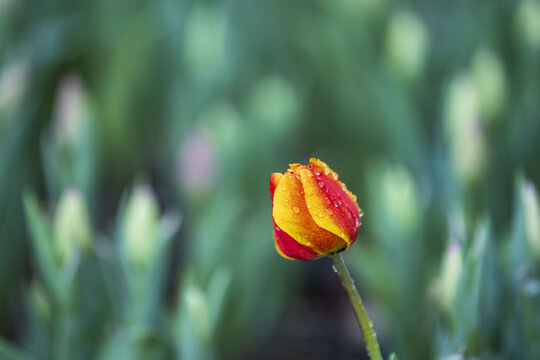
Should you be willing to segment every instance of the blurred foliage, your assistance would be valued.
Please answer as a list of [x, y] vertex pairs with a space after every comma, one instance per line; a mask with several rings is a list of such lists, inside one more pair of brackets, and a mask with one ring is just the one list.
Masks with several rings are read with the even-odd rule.
[[540, 184], [540, 0], [443, 2], [419, 0], [254, 1], [242, 0], [208, 1], [52, 1], [0, 0], [0, 359], [345, 359], [366, 357], [352, 311], [327, 259], [311, 263], [287, 262], [273, 248], [268, 175], [315, 155], [329, 163], [357, 196], [365, 214], [357, 243], [345, 255], [372, 316], [386, 357], [392, 350], [402, 359], [539, 359], [540, 355], [540, 208], [537, 188]]

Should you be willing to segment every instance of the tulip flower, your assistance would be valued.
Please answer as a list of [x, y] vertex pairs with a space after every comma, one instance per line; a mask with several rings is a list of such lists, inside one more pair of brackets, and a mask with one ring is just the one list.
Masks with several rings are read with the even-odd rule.
[[371, 360], [382, 360], [375, 332], [358, 292], [342, 258], [340, 252], [346, 250], [356, 239], [361, 222], [362, 212], [356, 201], [356, 196], [349, 191], [345, 185], [338, 180], [338, 176], [325, 162], [311, 157], [309, 165], [291, 164], [285, 173], [272, 173], [270, 179], [270, 188], [275, 245], [279, 254], [288, 259], [295, 260], [312, 260], [331, 255], [334, 265], [334, 271], [338, 273], [352, 304], [366, 342], [367, 350]]
[[329, 168], [327, 164], [313, 157], [307, 166], [299, 164], [291, 164], [285, 174], [273, 173], [270, 179], [270, 191], [272, 200], [275, 246], [280, 255], [288, 259], [307, 260], [312, 260], [325, 256], [330, 256], [347, 249], [356, 239], [361, 221], [361, 211], [356, 202], [356, 196], [347, 190], [346, 186], [338, 180], [338, 175]]

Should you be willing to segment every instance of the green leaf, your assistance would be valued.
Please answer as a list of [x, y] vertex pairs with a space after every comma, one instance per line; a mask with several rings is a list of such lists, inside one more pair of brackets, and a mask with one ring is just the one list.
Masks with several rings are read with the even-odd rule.
[[54, 295], [58, 295], [58, 286], [55, 279], [56, 272], [53, 255], [54, 256], [51, 230], [50, 226], [38, 203], [37, 199], [34, 193], [30, 191], [24, 191], [23, 198], [27, 226], [29, 230], [34, 257], [35, 266], [37, 271], [43, 279], [46, 288]]

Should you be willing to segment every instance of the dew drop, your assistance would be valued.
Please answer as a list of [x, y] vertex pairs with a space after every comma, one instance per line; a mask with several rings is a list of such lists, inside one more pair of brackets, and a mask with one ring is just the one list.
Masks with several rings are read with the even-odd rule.
[[324, 183], [322, 181], [318, 182], [318, 184], [319, 188], [323, 188], [324, 187]]
[[275, 228], [276, 232], [280, 232], [282, 230], [280, 228], [276, 226]]
[[307, 207], [309, 210], [311, 207], [311, 205], [308, 204]]
[[325, 212], [330, 216], [333, 215], [333, 210], [327, 208], [326, 210], [325, 208]]
[[338, 176], [337, 173], [333, 172], [332, 174], [332, 178], [337, 181], [338, 180]]
[[345, 233], [343, 232], [342, 231], [340, 235], [339, 233], [339, 237], [345, 237]]
[[295, 206], [294, 208], [293, 206], [293, 212], [297, 214], [301, 211], [300, 210], [299, 208]]
[[287, 203], [290, 201], [287, 199], [285, 199], [284, 202]]
[[357, 200], [357, 196], [356, 195], [352, 195], [352, 198], [355, 202]]
[[286, 187], [282, 187], [282, 191], [287, 191], [287, 188]]
[[362, 217], [364, 216], [364, 210], [362, 209], [360, 209], [360, 215], [359, 213], [360, 217]]
[[309, 247], [313, 246], [312, 245], [309, 241], [306, 241], [304, 246]]
[[321, 219], [323, 216], [322, 212], [319, 212], [318, 215]]

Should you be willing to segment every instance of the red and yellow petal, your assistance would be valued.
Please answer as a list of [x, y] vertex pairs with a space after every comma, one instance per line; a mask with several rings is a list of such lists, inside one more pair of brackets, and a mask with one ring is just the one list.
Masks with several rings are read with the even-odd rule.
[[303, 260], [305, 261], [317, 259], [320, 255], [319, 253], [309, 247], [300, 244], [286, 233], [279, 228], [274, 221], [274, 234], [275, 246], [278, 253], [285, 258], [292, 260]]
[[272, 173], [270, 179], [270, 185], [269, 189], [271, 196], [271, 200], [273, 203], [274, 194], [275, 190], [278, 185], [279, 181], [283, 175], [284, 174], [278, 173]]
[[325, 163], [317, 159], [312, 158], [307, 167], [299, 167], [294, 170], [299, 175], [305, 194], [305, 200], [311, 215], [317, 225], [322, 228], [338, 236], [347, 243], [347, 247], [354, 242], [357, 236], [360, 223], [360, 209], [356, 202], [356, 198], [352, 193], [348, 191], [345, 185], [338, 180], [337, 174], [330, 169]]
[[[347, 247], [347, 243], [340, 237], [318, 226], [312, 217], [305, 200], [303, 188], [299, 176], [289, 169], [280, 179], [275, 190], [273, 200], [273, 218], [278, 228], [284, 232], [301, 245], [308, 247], [321, 254], [330, 254], [342, 250]], [[302, 168], [304, 166], [298, 166], [294, 169]]]

